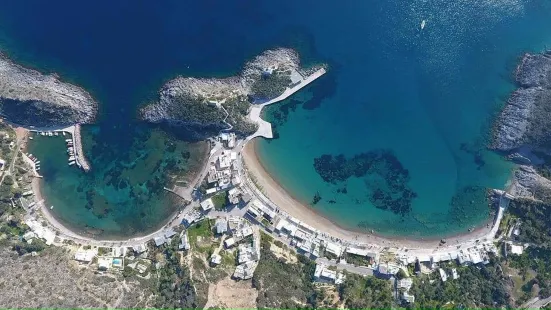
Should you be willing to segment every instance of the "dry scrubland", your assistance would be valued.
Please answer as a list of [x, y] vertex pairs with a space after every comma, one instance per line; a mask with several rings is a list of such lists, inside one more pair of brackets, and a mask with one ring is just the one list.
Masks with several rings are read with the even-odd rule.
[[[90, 270], [79, 267], [77, 263], [71, 260], [70, 255], [66, 249], [50, 247], [36, 256], [27, 255], [21, 256], [7, 247], [1, 246], [0, 254], [0, 308], [42, 308], [46, 307], [65, 308], [81, 308], [114, 307], [120, 308], [141, 307], [147, 306], [149, 296], [136, 280], [126, 281], [120, 276], [97, 274]], [[145, 283], [142, 287], [148, 287]]]

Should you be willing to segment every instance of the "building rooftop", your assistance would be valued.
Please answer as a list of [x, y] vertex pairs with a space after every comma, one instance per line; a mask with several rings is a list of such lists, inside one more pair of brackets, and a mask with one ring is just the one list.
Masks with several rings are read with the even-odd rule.
[[452, 271], [452, 277], [454, 280], [459, 278], [459, 276], [456, 268], [453, 268]]
[[229, 238], [224, 241], [224, 244], [227, 249], [228, 248], [232, 247], [235, 243], [235, 242], [234, 238]]
[[439, 268], [439, 273], [442, 281], [445, 282], [446, 282], [448, 277], [445, 271], [441, 268]]
[[183, 233], [181, 237], [181, 241], [178, 247], [181, 250], [188, 250], [190, 249], [190, 245], [187, 233]]
[[512, 254], [521, 255], [523, 252], [523, 246], [521, 245], [516, 245], [512, 244], [511, 247], [511, 252]]
[[228, 222], [224, 219], [221, 218], [216, 220], [215, 225], [217, 234], [223, 234], [227, 232], [228, 228]]
[[131, 248], [135, 251], [135, 252], [139, 254], [140, 253], [144, 252], [148, 249], [147, 248], [145, 244], [138, 244], [140, 245], [136, 245]]
[[405, 288], [407, 291], [412, 286], [413, 282], [414, 281], [410, 278], [404, 278], [402, 279], [397, 281], [397, 287], [400, 288]]
[[221, 259], [222, 259], [220, 255], [216, 254], [213, 254], [211, 257], [210, 262], [213, 264], [217, 265], [221, 263]]
[[213, 208], [214, 206], [214, 205], [211, 198], [207, 198], [209, 199], [204, 200], [200, 203], [201, 207], [201, 208], [203, 211], [207, 211]]
[[333, 255], [340, 256], [342, 253], [342, 246], [339, 245], [339, 244], [331, 242], [328, 242], [326, 245], [325, 250], [330, 253], [335, 254]]
[[164, 235], [166, 239], [170, 238], [176, 234], [176, 233], [172, 227], [167, 228], [164, 232]]
[[160, 237], [155, 237], [154, 240], [155, 244], [157, 247], [162, 245], [167, 242], [167, 239], [163, 236], [158, 236]]
[[94, 258], [96, 254], [95, 251], [87, 250], [83, 251], [77, 251], [75, 254], [74, 259], [78, 261], [85, 262], [91, 262], [93, 258]]

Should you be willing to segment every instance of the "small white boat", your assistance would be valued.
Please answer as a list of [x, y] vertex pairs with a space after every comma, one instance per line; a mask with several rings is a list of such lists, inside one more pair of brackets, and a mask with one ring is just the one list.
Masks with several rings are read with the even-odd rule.
[[53, 209], [54, 207], [55, 206], [51, 206], [50, 209]]
[[75, 161], [69, 161], [68, 165], [70, 166], [75, 164]]
[[31, 140], [33, 140], [33, 137], [31, 136], [28, 138]]
[[40, 135], [44, 136], [46, 134], [44, 132], [40, 132]]
[[58, 132], [57, 131], [53, 133], [55, 134], [53, 135], [58, 136]]
[[75, 160], [75, 157], [74, 156], [70, 156], [69, 159], [69, 161], [71, 161]]
[[38, 160], [34, 163], [36, 164], [40, 164], [40, 161]]
[[72, 142], [72, 139], [67, 139], [64, 141], [68, 142]]
[[422, 20], [420, 27], [421, 31], [422, 30], [425, 28], [426, 24], [426, 20]]
[[64, 136], [67, 134], [63, 131], [62, 134]]

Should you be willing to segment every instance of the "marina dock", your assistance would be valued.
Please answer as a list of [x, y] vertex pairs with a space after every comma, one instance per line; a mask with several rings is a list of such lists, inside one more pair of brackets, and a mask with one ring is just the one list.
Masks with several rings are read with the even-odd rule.
[[67, 143], [69, 155], [70, 156], [68, 165], [72, 165], [75, 164], [86, 172], [87, 172], [91, 169], [90, 165], [84, 155], [82, 144], [80, 128], [80, 124], [76, 124], [68, 127], [51, 129], [53, 128], [35, 129], [29, 130], [42, 136], [57, 136], [61, 133], [64, 137], [66, 133], [71, 134], [71, 138], [65, 140]]

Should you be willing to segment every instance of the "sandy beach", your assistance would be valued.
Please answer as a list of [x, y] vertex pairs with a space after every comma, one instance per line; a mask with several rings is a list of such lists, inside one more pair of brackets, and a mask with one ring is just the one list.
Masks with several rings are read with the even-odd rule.
[[[379, 245], [384, 247], [431, 248], [439, 247], [440, 239], [420, 240], [401, 238], [391, 238], [347, 230], [337, 225], [330, 220], [315, 211], [310, 207], [301, 203], [289, 195], [266, 171], [259, 160], [256, 153], [256, 140], [251, 140], [244, 148], [242, 152], [244, 163], [249, 172], [255, 177], [258, 183], [262, 188], [265, 195], [283, 211], [305, 223], [321, 231], [329, 234], [340, 239]], [[489, 233], [490, 229], [484, 223], [483, 227], [480, 227], [469, 233], [462, 234], [452, 237], [446, 237], [448, 245], [462, 243], [485, 237]]]

